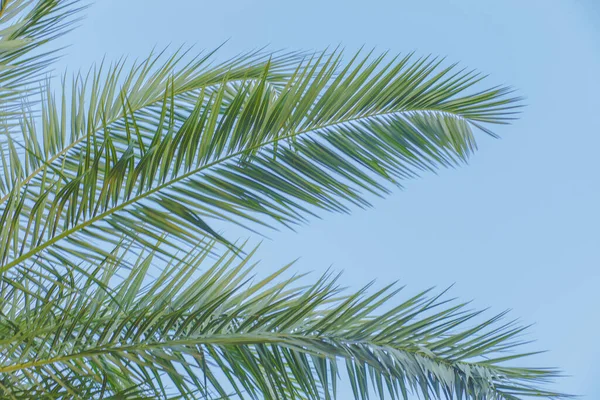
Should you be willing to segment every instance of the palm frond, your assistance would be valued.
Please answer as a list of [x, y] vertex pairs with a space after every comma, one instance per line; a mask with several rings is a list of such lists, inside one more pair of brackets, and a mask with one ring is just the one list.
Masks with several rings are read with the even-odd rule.
[[339, 276], [328, 273], [310, 286], [300, 285], [299, 277], [283, 278], [289, 265], [261, 280], [253, 276], [252, 252], [241, 261], [233, 252], [215, 261], [207, 257], [210, 246], [202, 246], [161, 270], [156, 268], [152, 254], [142, 255], [124, 278], [119, 277], [120, 264], [112, 258], [89, 269], [91, 277], [80, 277], [76, 285], [45, 285], [46, 292], [34, 296], [28, 291], [11, 288], [11, 296], [2, 299], [0, 321], [0, 369], [3, 397], [36, 389], [40, 393], [59, 389], [87, 399], [101, 390], [108, 396], [135, 387], [158, 398], [168, 398], [178, 392], [186, 398], [230, 398], [231, 393], [240, 398], [289, 398], [328, 399], [334, 397], [339, 374], [344, 365], [356, 398], [368, 398], [373, 394], [378, 398], [408, 399], [410, 395], [419, 394], [425, 398], [516, 399], [526, 396], [558, 398], [563, 396], [540, 388], [558, 373], [552, 369], [513, 367], [506, 364], [529, 355], [516, 353], [523, 328], [512, 322], [501, 322], [505, 313], [479, 323], [480, 312], [468, 310], [465, 304], [446, 299], [443, 293], [433, 296], [425, 291], [402, 301], [398, 299], [401, 289], [392, 284], [375, 291], [370, 290], [371, 285], [352, 293], [337, 286]]
[[0, 270], [5, 271], [24, 262], [45, 258], [84, 259], [94, 254], [105, 257], [101, 249], [114, 244], [121, 233], [140, 240], [139, 246], [148, 246], [166, 233], [183, 244], [194, 245], [199, 235], [208, 234], [228, 244], [208, 223], [216, 219], [240, 224], [252, 228], [252, 224], [293, 226], [318, 209], [347, 212], [349, 203], [366, 207], [368, 194], [383, 195], [389, 191], [385, 181], [394, 185], [423, 171], [465, 162], [475, 145], [472, 128], [491, 132], [483, 125], [509, 122], [518, 106], [505, 88], [494, 88], [470, 94], [466, 91], [481, 79], [478, 74], [440, 67], [441, 61], [433, 59], [391, 58], [356, 55], [351, 62], [344, 65], [340, 53], [334, 52], [295, 62], [288, 57], [252, 65], [253, 76], [246, 78], [228, 65], [198, 79], [202, 84], [188, 84], [176, 74], [169, 80], [170, 61], [156, 73], [160, 78], [143, 87], [145, 74], [134, 71], [118, 95], [114, 78], [101, 90], [97, 79], [93, 80], [91, 93], [100, 93], [87, 115], [78, 105], [82, 98], [74, 95], [70, 116], [52, 101], [45, 109], [44, 138], [65, 138], [69, 129], [73, 138], [68, 146], [65, 141], [43, 155], [36, 151], [35, 136], [25, 123], [31, 159], [41, 160], [31, 176], [23, 179], [5, 195], [1, 219], [12, 222], [0, 230]]
[[85, 6], [78, 0], [3, 0], [0, 5], [0, 87], [0, 107], [2, 111], [2, 119], [13, 118], [19, 112], [23, 102], [32, 91], [39, 88], [40, 81], [48, 66], [58, 55], [56, 49], [43, 49], [46, 44], [70, 31], [77, 20], [77, 16]]

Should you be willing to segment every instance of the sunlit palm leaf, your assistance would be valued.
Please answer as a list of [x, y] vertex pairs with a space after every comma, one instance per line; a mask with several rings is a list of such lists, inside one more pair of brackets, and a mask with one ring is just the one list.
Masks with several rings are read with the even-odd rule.
[[32, 89], [38, 89], [41, 78], [47, 67], [57, 56], [56, 49], [43, 49], [44, 45], [69, 31], [76, 19], [76, 15], [81, 11], [83, 2], [75, 0], [3, 0], [0, 4], [0, 107], [4, 121], [7, 117], [14, 117]]
[[[318, 208], [346, 212], [347, 204], [368, 205], [367, 193], [386, 194], [385, 181], [395, 184], [422, 171], [458, 164], [466, 159], [474, 147], [472, 128], [488, 123], [504, 123], [511, 119], [516, 101], [502, 88], [468, 94], [466, 90], [481, 79], [476, 74], [440, 68], [437, 60], [360, 56], [344, 66], [339, 52], [293, 63], [289, 56], [251, 67], [255, 75], [245, 79], [227, 64], [189, 90], [180, 89], [186, 79], [167, 79], [171, 61], [155, 73], [161, 78], [146, 85], [129, 83], [117, 94], [115, 73], [109, 73], [109, 84], [101, 89], [98, 78], [93, 80], [91, 93], [109, 93], [93, 97], [91, 112], [85, 112], [76, 95], [70, 115], [50, 102], [45, 111], [44, 138], [65, 138], [69, 129], [73, 138], [70, 145], [53, 148], [58, 157], [28, 151], [44, 164], [5, 195], [2, 218], [13, 223], [0, 232], [1, 270], [5, 271], [21, 263], [48, 258], [71, 259], [103, 254], [101, 249], [116, 244], [115, 233], [135, 236], [145, 247], [166, 233], [182, 243], [194, 244], [198, 235], [209, 234], [222, 242], [227, 241], [209, 226], [210, 220], [219, 219], [241, 224], [271, 224], [269, 220], [288, 225], [299, 222]], [[137, 82], [143, 74], [135, 72], [125, 82]]]
[[93, 269], [93, 278], [82, 279], [74, 286], [57, 283], [41, 296], [13, 289], [17, 304], [3, 300], [0, 330], [0, 370], [4, 383], [4, 397], [15, 391], [41, 390], [58, 386], [86, 399], [103, 389], [107, 396], [136, 386], [163, 399], [175, 390], [194, 398], [227, 397], [232, 391], [241, 398], [332, 398], [338, 373], [345, 363], [356, 398], [385, 397], [408, 399], [409, 393], [432, 397], [482, 399], [515, 399], [522, 395], [551, 398], [560, 396], [538, 387], [557, 374], [553, 369], [512, 367], [506, 363], [527, 355], [513, 352], [521, 344], [519, 336], [523, 329], [513, 323], [500, 323], [503, 314], [478, 324], [472, 323], [481, 315], [440, 296], [429, 297], [426, 291], [402, 301], [397, 300], [400, 289], [392, 285], [368, 292], [369, 285], [354, 294], [337, 287], [337, 277], [328, 274], [309, 287], [298, 285], [298, 278], [281, 279], [288, 266], [261, 281], [253, 277], [251, 254], [242, 260], [233, 254], [225, 255], [217, 261], [208, 261], [208, 245], [194, 251], [161, 271], [156, 271], [152, 254], [141, 256], [125, 279], [118, 278], [119, 261], [106, 260]]

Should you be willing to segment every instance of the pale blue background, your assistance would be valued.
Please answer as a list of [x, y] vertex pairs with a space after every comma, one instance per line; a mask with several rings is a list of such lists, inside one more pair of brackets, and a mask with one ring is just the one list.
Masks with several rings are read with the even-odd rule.
[[330, 265], [346, 271], [342, 282], [356, 287], [376, 277], [381, 284], [398, 279], [414, 290], [435, 285], [442, 287], [457, 282], [453, 294], [495, 311], [512, 308], [512, 315], [527, 323], [535, 323], [528, 336], [539, 340], [529, 348], [551, 350], [535, 359], [539, 365], [559, 366], [569, 375], [554, 387], [593, 399], [600, 398], [599, 333], [600, 279], [600, 166], [600, 98], [600, 6], [597, 0], [520, 0], [488, 1], [476, 0], [382, 1], [295, 1], [99, 0], [88, 12], [82, 27], [63, 41], [74, 44], [58, 68], [86, 68], [106, 54], [108, 61], [124, 55], [143, 57], [156, 45], [197, 44], [198, 48], [212, 48], [230, 38], [222, 57], [268, 44], [273, 48], [319, 50], [328, 45], [344, 44], [351, 51], [362, 45], [395, 52], [433, 53], [491, 74], [488, 84], [508, 84], [518, 88], [529, 104], [519, 122], [498, 131], [504, 137], [498, 141], [481, 136], [480, 149], [467, 167], [441, 172], [410, 183], [386, 200], [374, 200], [375, 209], [354, 212], [351, 216], [324, 214], [324, 218], [294, 232], [273, 233], [260, 251], [263, 272], [303, 255], [297, 269], [323, 271]]

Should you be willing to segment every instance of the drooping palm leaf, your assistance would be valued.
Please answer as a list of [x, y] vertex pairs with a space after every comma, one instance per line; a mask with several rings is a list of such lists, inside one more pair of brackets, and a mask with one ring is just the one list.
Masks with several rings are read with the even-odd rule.
[[395, 184], [422, 171], [457, 164], [466, 159], [474, 147], [473, 127], [492, 133], [482, 125], [509, 121], [517, 100], [506, 96], [507, 89], [496, 88], [468, 94], [467, 90], [481, 79], [475, 74], [441, 67], [437, 60], [359, 56], [344, 65], [340, 54], [336, 52], [298, 61], [287, 56], [248, 65], [236, 59], [213, 72], [184, 69], [169, 79], [171, 59], [154, 73], [159, 79], [147, 80], [150, 60], [131, 74], [120, 92], [117, 88], [119, 66], [114, 68], [103, 85], [95, 78], [90, 86], [93, 98], [90, 107], [81, 100], [85, 84], [74, 91], [71, 107], [48, 101], [42, 138], [56, 145], [46, 152], [36, 150], [33, 124], [23, 124], [30, 160], [37, 160], [29, 177], [23, 175], [4, 197], [2, 219], [13, 222], [0, 231], [0, 270], [5, 271], [24, 262], [38, 262], [43, 259], [86, 259], [93, 255], [104, 257], [102, 249], [114, 244], [120, 233], [135, 237], [143, 247], [167, 233], [182, 243], [195, 244], [198, 235], [209, 234], [223, 242], [227, 241], [209, 226], [210, 220], [219, 219], [241, 224], [295, 224], [318, 208], [346, 212], [348, 204], [367, 205], [367, 193], [385, 194], [388, 189], [382, 180]]
[[[345, 366], [356, 398], [384, 397], [408, 399], [411, 394], [420, 394], [425, 398], [516, 399], [523, 395], [557, 399], [559, 394], [545, 391], [539, 386], [557, 374], [551, 369], [511, 367], [509, 363], [527, 355], [514, 352], [521, 344], [519, 336], [523, 329], [511, 322], [501, 323], [502, 314], [480, 323], [472, 323], [481, 315], [440, 295], [430, 297], [429, 290], [399, 301], [400, 288], [390, 285], [375, 291], [368, 290], [371, 285], [351, 294], [337, 286], [337, 276], [328, 273], [311, 286], [299, 286], [298, 277], [281, 278], [288, 266], [261, 280], [252, 276], [252, 253], [242, 260], [232, 253], [211, 262], [208, 245], [191, 252], [161, 271], [156, 271], [152, 253], [141, 256], [125, 278], [119, 278], [119, 259], [129, 252], [127, 248], [116, 250], [116, 257], [90, 267], [91, 277], [81, 279], [74, 285], [59, 282], [33, 292], [9, 286], [11, 301], [3, 300], [0, 310], [0, 373], [4, 398], [18, 392], [44, 395], [55, 390], [84, 398], [102, 392], [107, 396], [136, 387], [161, 399], [177, 393], [195, 398], [228, 398], [232, 392], [239, 398], [333, 398], [340, 370]], [[30, 276], [23, 271], [25, 282]]]

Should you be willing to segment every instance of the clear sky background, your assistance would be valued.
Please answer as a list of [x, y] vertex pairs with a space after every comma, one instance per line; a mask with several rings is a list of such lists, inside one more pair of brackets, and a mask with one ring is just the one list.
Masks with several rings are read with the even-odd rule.
[[194, 44], [200, 49], [210, 49], [229, 39], [221, 57], [269, 44], [271, 49], [320, 50], [327, 46], [341, 44], [351, 51], [363, 45], [397, 53], [436, 54], [489, 74], [488, 85], [507, 84], [516, 87], [528, 104], [521, 119], [511, 126], [497, 130], [503, 138], [496, 140], [480, 135], [480, 148], [467, 167], [426, 175], [385, 199], [373, 199], [374, 209], [353, 211], [352, 215], [327, 214], [295, 232], [273, 232], [260, 250], [261, 270], [265, 273], [302, 255], [296, 268], [320, 273], [330, 266], [345, 270], [343, 283], [356, 288], [375, 278], [381, 284], [398, 279], [413, 291], [432, 286], [445, 287], [456, 282], [452, 294], [498, 312], [508, 308], [525, 323], [535, 323], [527, 337], [538, 340], [529, 348], [551, 350], [535, 358], [536, 364], [561, 367], [569, 377], [559, 381], [555, 388], [591, 399], [600, 398], [600, 348], [598, 344], [600, 296], [600, 83], [600, 3], [596, 0], [511, 0], [497, 1], [463, 0], [389, 1], [309, 0], [299, 1], [99, 0], [87, 13], [83, 26], [63, 40], [72, 44], [57, 69], [86, 69], [105, 55], [109, 61], [124, 55], [142, 58], [155, 46]]

